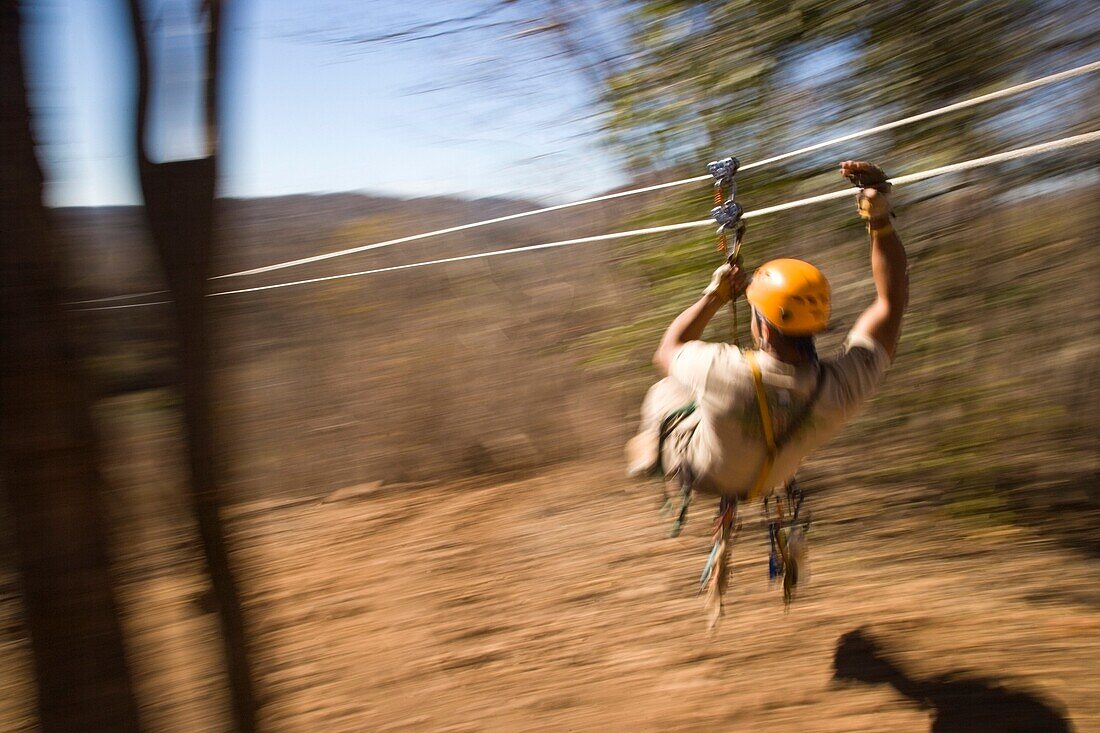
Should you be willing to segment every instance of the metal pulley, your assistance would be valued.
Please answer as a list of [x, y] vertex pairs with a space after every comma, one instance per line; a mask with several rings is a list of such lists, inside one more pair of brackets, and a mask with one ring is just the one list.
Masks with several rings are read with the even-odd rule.
[[744, 211], [742, 206], [734, 200], [729, 200], [711, 210], [711, 215], [719, 225], [717, 233], [721, 235], [736, 230], [739, 225], [743, 225], [742, 218]]
[[[719, 188], [724, 187], [735, 187], [734, 178], [739, 168], [739, 162], [736, 158], [731, 156], [724, 159], [710, 162], [707, 166], [707, 171], [715, 178], [714, 186]], [[731, 191], [731, 199], [735, 191]]]
[[[710, 162], [707, 166], [707, 171], [714, 179], [714, 207], [710, 214], [720, 224], [717, 231], [719, 251], [727, 255], [731, 262], [737, 256], [745, 227], [742, 217], [743, 209], [735, 200], [737, 191], [735, 178], [740, 166], [738, 159], [731, 156], [726, 158]], [[727, 235], [732, 232], [736, 241], [732, 249], [727, 246]], [[724, 196], [723, 189], [727, 189]]]
[[[727, 256], [728, 260], [732, 263], [739, 257], [741, 243], [747, 226], [742, 218], [744, 211], [742, 206], [734, 200], [729, 200], [711, 210], [711, 215], [719, 225], [717, 231], [720, 242], [720, 248]], [[732, 232], [734, 240], [732, 249], [726, 244], [727, 234]]]

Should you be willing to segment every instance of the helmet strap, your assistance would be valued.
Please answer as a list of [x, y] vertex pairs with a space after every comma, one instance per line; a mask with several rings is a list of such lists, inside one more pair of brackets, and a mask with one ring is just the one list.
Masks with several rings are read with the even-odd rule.
[[[784, 334], [767, 320], [756, 308], [752, 306], [751, 311], [753, 320], [756, 324], [757, 344], [757, 349], [770, 353], [778, 358], [785, 356], [787, 360], [792, 356], [789, 352], [794, 349], [802, 362], [811, 363], [817, 363], [819, 358], [816, 349], [816, 345], [813, 336], [795, 337]], [[767, 335], [773, 332], [778, 334], [782, 342], [780, 349], [769, 341]]]
[[755, 344], [758, 349], [763, 349], [767, 343], [764, 334], [764, 320], [755, 307], [750, 305], [751, 319], [755, 326], [754, 335]]

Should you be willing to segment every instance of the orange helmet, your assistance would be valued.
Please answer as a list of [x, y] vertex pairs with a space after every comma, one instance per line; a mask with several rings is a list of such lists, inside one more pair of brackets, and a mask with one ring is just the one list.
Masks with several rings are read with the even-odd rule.
[[766, 263], [756, 270], [746, 292], [747, 300], [762, 317], [783, 334], [798, 336], [814, 334], [826, 328], [830, 314], [830, 286], [823, 273], [814, 266], [804, 261], [796, 259], [777, 259]]

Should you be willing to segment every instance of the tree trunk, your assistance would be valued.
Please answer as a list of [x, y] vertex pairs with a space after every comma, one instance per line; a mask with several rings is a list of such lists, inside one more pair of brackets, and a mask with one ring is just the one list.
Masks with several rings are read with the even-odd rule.
[[0, 462], [19, 555], [25, 615], [36, 672], [40, 721], [43, 731], [138, 731], [138, 721], [108, 569], [108, 551], [101, 503], [103, 483], [99, 474], [89, 398], [73, 360], [69, 326], [60, 307], [47, 213], [42, 204], [42, 177], [35, 154], [23, 71], [19, 13], [16, 0], [0, 0], [0, 345]]
[[150, 160], [146, 145], [146, 125], [150, 92], [149, 56], [141, 0], [129, 0], [131, 19], [138, 69], [138, 89], [134, 138], [148, 225], [171, 292], [179, 358], [179, 385], [182, 392], [191, 500], [216, 600], [237, 730], [248, 732], [255, 730], [255, 705], [243, 612], [220, 517], [222, 502], [219, 472], [221, 463], [215, 436], [212, 393], [210, 331], [206, 296], [214, 246], [214, 202], [216, 179], [218, 54], [222, 16], [219, 0], [205, 0], [202, 4], [208, 23], [205, 90], [206, 156], [199, 159], [156, 163]]

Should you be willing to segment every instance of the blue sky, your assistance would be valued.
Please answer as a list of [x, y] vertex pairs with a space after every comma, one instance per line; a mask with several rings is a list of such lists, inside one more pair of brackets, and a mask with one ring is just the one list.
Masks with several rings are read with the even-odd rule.
[[[406, 196], [438, 194], [523, 196], [553, 203], [585, 197], [625, 183], [627, 179], [600, 141], [586, 78], [558, 58], [546, 58], [546, 37], [507, 38], [512, 29], [499, 28], [411, 43], [359, 44], [345, 42], [477, 13], [488, 6], [505, 8], [485, 21], [515, 20], [533, 6], [520, 2], [505, 7], [488, 0], [422, 0], [418, 4], [379, 0], [233, 0], [223, 102], [221, 195], [254, 197], [304, 192], [361, 191]], [[133, 84], [132, 55], [124, 0], [41, 0], [27, 16], [28, 63], [42, 161], [48, 177], [47, 202], [52, 205], [134, 204], [139, 200], [129, 142]], [[156, 98], [151, 135], [154, 158], [186, 158], [199, 154], [196, 142], [199, 66], [194, 47], [194, 25], [186, 14], [193, 0], [144, 0], [150, 17], [157, 19], [159, 48], [153, 63], [161, 85], [174, 94]], [[988, 122], [1003, 133], [1034, 135], [1060, 118], [1065, 86], [1039, 91]], [[807, 54], [790, 66], [791, 84], [812, 86], [830, 73], [841, 73], [851, 49], [830, 48]], [[614, 4], [592, 4], [584, 26], [604, 43], [615, 43]], [[1052, 55], [1037, 66], [1035, 76], [1067, 67], [1072, 61]], [[864, 121], [851, 119], [826, 132], [837, 135]], [[816, 123], [805, 128], [822, 134]]]
[[[247, 0], [238, 4], [232, 23], [222, 134], [222, 196], [260, 196], [304, 192], [357, 190], [402, 195], [522, 195], [556, 202], [605, 190], [624, 181], [615, 161], [599, 147], [594, 120], [583, 113], [591, 91], [581, 76], [536, 60], [538, 50], [489, 32], [413, 43], [350, 45], [332, 41], [396, 30], [476, 11], [485, 4], [457, 0], [420, 3], [414, 11], [394, 2]], [[132, 59], [124, 0], [48, 0], [27, 17], [32, 100], [51, 205], [133, 204], [139, 201], [129, 140], [133, 83]], [[154, 157], [183, 158], [196, 155], [198, 61], [192, 47], [192, 27], [179, 1], [153, 0], [149, 16], [158, 19], [160, 50], [154, 60], [158, 81], [175, 94], [156, 98], [151, 134]], [[472, 76], [487, 79], [476, 83], [459, 83]]]

